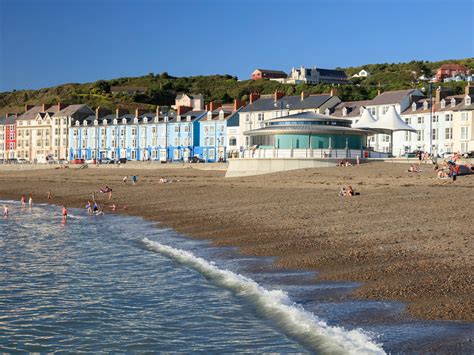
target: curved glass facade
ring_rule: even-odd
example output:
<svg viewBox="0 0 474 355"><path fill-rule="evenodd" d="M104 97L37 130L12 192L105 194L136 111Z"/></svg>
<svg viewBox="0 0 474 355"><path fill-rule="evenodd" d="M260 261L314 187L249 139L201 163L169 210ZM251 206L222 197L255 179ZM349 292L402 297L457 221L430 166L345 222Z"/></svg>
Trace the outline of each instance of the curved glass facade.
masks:
<svg viewBox="0 0 474 355"><path fill-rule="evenodd" d="M306 149L310 148L317 149L347 149L361 149L364 144L364 136L345 134L263 134L261 135L251 136L251 145L257 145L261 148L267 148L288 149L292 148L297 149Z"/></svg>

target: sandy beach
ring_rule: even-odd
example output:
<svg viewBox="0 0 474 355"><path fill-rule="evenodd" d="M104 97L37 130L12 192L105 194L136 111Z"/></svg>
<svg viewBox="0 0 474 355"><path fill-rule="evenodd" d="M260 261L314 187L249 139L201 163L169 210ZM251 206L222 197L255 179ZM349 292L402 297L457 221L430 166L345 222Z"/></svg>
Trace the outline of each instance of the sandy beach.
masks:
<svg viewBox="0 0 474 355"><path fill-rule="evenodd" d="M406 302L408 315L421 318L474 321L474 249L472 223L474 176L459 177L455 183L437 180L431 165L422 165L423 173L407 173L408 164L379 162L353 167L310 169L243 178L225 179L223 170L199 170L190 165L143 170L137 166L105 166L80 169L5 170L0 165L0 198L19 200L22 194L28 197L31 192L34 202L48 202L46 198L49 189L54 194L51 203L73 207L83 207L93 191L108 185L113 189L112 201L107 194L97 194L97 199L108 213L113 213L109 206L115 203L119 212L157 221L192 237L211 239L216 245L240 247L243 253L262 256L275 256L279 266L317 270L319 280L349 280L362 282L352 297ZM343 198L338 196L339 189L350 184L361 195ZM138 184L132 187L130 175L138 175ZM162 176L174 182L163 184L158 182ZM128 184L123 184L122 177L129 176Z"/></svg>

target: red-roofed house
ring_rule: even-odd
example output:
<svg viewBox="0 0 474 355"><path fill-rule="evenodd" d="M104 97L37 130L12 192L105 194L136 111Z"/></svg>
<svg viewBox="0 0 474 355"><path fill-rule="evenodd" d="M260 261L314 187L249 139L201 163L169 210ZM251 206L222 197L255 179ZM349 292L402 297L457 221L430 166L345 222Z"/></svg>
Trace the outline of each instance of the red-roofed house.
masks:
<svg viewBox="0 0 474 355"><path fill-rule="evenodd" d="M438 69L436 74L435 77L435 81L440 82L444 80L445 78L454 77L458 75L467 76L469 73L469 69L461 64L449 63L448 64L444 64Z"/></svg>

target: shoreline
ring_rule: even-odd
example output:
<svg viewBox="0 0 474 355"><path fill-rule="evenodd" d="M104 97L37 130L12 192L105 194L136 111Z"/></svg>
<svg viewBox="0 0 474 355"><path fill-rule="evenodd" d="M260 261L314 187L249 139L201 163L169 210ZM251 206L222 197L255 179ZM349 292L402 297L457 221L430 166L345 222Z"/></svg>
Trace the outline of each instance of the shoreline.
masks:
<svg viewBox="0 0 474 355"><path fill-rule="evenodd" d="M317 280L354 281L364 283L351 294L354 298L400 301L406 303L408 316L427 319L473 321L472 281L473 277L473 245L469 230L469 217L466 208L453 208L434 218L432 214L445 193L468 206L474 183L472 177L460 178L455 184L441 185L432 179L431 170L417 175L406 175L406 164L371 163L361 167L311 169L244 178L224 179L222 171L193 169L193 167L161 170L147 170L137 167L73 169L21 171L0 171L0 195L2 199L19 200L21 194L33 193L34 201L83 208L92 191L109 184L114 191L110 204L105 194L97 194L99 202L105 202L104 206L114 203L118 205L118 212L158 222L192 238L209 239L213 245L238 247L243 254L276 257L275 263L278 267L318 271ZM348 180L361 195L343 199L337 197L338 187ZM121 180L123 176L138 175L138 184L124 186ZM407 211L399 211L407 202L402 190L416 197ZM162 175L169 179L181 181L168 184L157 183ZM434 193L440 193L434 205L428 203ZM445 226L457 216L459 222L450 228ZM45 196L50 188L53 193L53 200L48 201ZM126 211L120 209L124 203L129 207ZM425 213L416 212L421 207ZM106 213L113 213L106 207ZM380 223L370 223L378 219ZM414 217L417 223L409 220Z"/></svg>

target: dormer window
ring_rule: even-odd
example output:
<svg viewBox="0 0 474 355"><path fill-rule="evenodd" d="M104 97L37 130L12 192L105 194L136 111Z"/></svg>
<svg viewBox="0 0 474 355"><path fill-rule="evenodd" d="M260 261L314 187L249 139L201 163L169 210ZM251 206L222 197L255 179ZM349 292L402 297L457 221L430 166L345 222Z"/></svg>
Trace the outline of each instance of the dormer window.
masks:
<svg viewBox="0 0 474 355"><path fill-rule="evenodd" d="M138 119L136 116L134 119L134 124L138 124Z"/></svg>
<svg viewBox="0 0 474 355"><path fill-rule="evenodd" d="M87 122L85 119L83 122L83 126L87 126Z"/></svg>
<svg viewBox="0 0 474 355"><path fill-rule="evenodd" d="M451 107L454 107L456 105L456 101L455 98L452 98L451 101Z"/></svg>
<svg viewBox="0 0 474 355"><path fill-rule="evenodd" d="M207 116L207 120L212 120L212 111L208 111Z"/></svg>
<svg viewBox="0 0 474 355"><path fill-rule="evenodd" d="M105 119L102 120L103 125L107 125L107 120Z"/></svg>
<svg viewBox="0 0 474 355"><path fill-rule="evenodd" d="M423 104L423 109L426 110L428 109L428 101L424 101Z"/></svg>
<svg viewBox="0 0 474 355"><path fill-rule="evenodd" d="M142 122L146 124L147 122L148 124L148 118L146 117L144 117L142 121Z"/></svg>
<svg viewBox="0 0 474 355"><path fill-rule="evenodd" d="M417 107L417 104L414 102L413 101L412 107L412 111L416 111Z"/></svg>
<svg viewBox="0 0 474 355"><path fill-rule="evenodd" d="M98 120L96 120L98 119L94 120L94 125L98 125Z"/></svg>
<svg viewBox="0 0 474 355"><path fill-rule="evenodd" d="M77 126L81 125L80 124L80 123L77 119L75 122L76 127Z"/></svg>
<svg viewBox="0 0 474 355"><path fill-rule="evenodd" d="M223 120L224 118L224 112L222 109L219 113L219 120Z"/></svg>
<svg viewBox="0 0 474 355"><path fill-rule="evenodd" d="M126 118L123 118L122 120L122 124L125 124L123 125L127 124L127 122Z"/></svg>
<svg viewBox="0 0 474 355"><path fill-rule="evenodd" d="M191 116L188 115L186 118L186 121L190 122L191 120Z"/></svg>
<svg viewBox="0 0 474 355"><path fill-rule="evenodd" d="M329 108L326 108L325 111L325 115L329 115L330 113Z"/></svg>
<svg viewBox="0 0 474 355"><path fill-rule="evenodd" d="M179 114L177 117L177 122L181 122L181 117Z"/></svg>
<svg viewBox="0 0 474 355"><path fill-rule="evenodd" d="M154 119L154 123L158 123L159 122L159 118L157 115Z"/></svg>
<svg viewBox="0 0 474 355"><path fill-rule="evenodd" d="M342 114L343 116L347 116L347 109L345 106L342 110Z"/></svg>
<svg viewBox="0 0 474 355"><path fill-rule="evenodd" d="M169 117L167 116L164 117L164 122L168 122L169 121Z"/></svg>
<svg viewBox="0 0 474 355"><path fill-rule="evenodd" d="M472 101L470 96L466 95L465 100L465 105L471 105Z"/></svg>
<svg viewBox="0 0 474 355"><path fill-rule="evenodd" d="M445 99L442 99L440 103L441 103L441 108L445 108L446 104L446 103Z"/></svg>
<svg viewBox="0 0 474 355"><path fill-rule="evenodd" d="M113 122L114 125L117 125L118 124L118 120L116 119L114 119Z"/></svg>

